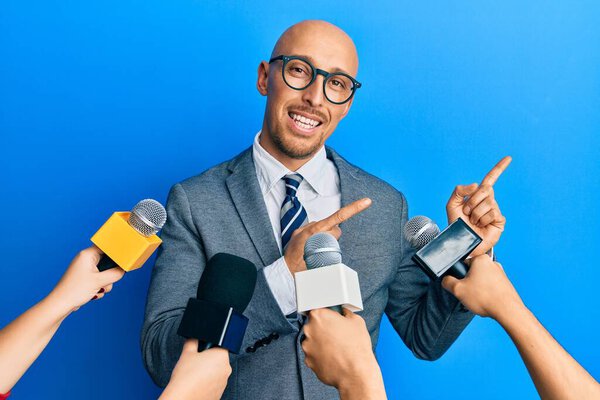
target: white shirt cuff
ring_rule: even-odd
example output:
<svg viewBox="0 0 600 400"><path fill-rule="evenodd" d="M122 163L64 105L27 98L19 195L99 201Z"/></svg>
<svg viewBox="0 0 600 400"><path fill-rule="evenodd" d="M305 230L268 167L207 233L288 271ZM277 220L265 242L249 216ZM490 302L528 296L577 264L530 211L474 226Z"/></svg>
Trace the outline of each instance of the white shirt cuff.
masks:
<svg viewBox="0 0 600 400"><path fill-rule="evenodd" d="M295 286L294 279L283 256L271 264L263 269L267 282L275 299L284 315L289 315L297 310Z"/></svg>

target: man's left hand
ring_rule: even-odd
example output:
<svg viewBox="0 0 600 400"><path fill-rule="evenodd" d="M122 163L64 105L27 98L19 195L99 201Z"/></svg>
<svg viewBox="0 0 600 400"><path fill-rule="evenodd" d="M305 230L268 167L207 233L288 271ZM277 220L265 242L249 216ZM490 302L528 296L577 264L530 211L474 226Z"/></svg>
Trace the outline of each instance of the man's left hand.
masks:
<svg viewBox="0 0 600 400"><path fill-rule="evenodd" d="M483 239L482 243L470 255L475 256L483 254L490 250L498 241L506 224L506 219L502 214L496 201L495 202L493 186L512 160L511 156L506 156L492 168L480 184L474 183L470 185L460 185L456 187L446 206L447 215L449 224L453 222L460 217Z"/></svg>

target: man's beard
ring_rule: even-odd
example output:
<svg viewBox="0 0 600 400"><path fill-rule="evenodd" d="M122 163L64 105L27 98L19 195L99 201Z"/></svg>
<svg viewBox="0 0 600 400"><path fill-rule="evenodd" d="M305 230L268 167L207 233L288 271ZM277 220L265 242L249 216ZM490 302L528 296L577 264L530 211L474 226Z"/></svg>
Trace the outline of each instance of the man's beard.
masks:
<svg viewBox="0 0 600 400"><path fill-rule="evenodd" d="M320 139L313 144L315 145L305 146L295 145L292 140L285 140L283 136L277 133L273 132L271 139L279 151L289 157L295 159L306 159L312 156L322 147L323 143L323 134L321 134Z"/></svg>

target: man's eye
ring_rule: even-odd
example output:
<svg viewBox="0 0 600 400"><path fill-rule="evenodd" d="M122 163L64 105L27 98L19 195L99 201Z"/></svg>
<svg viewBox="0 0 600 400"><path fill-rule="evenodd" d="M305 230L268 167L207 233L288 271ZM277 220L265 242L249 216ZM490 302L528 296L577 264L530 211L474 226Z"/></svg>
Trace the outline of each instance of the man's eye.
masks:
<svg viewBox="0 0 600 400"><path fill-rule="evenodd" d="M336 79L331 79L330 82L330 84L334 89L339 90L345 90L346 88L346 86L344 82L340 80Z"/></svg>

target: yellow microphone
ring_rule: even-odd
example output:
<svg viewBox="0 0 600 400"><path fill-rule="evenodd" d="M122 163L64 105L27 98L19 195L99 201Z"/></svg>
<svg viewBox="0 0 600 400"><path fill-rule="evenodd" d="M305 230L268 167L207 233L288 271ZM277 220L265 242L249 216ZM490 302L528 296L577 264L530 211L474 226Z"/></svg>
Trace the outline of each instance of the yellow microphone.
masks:
<svg viewBox="0 0 600 400"><path fill-rule="evenodd" d="M91 241L105 253L97 266L100 272L118 266L127 272L140 268L160 245L162 241L156 234L163 226L166 221L167 215L166 211L160 203L152 199L145 199L136 204L131 212L115 212L92 237Z"/></svg>

